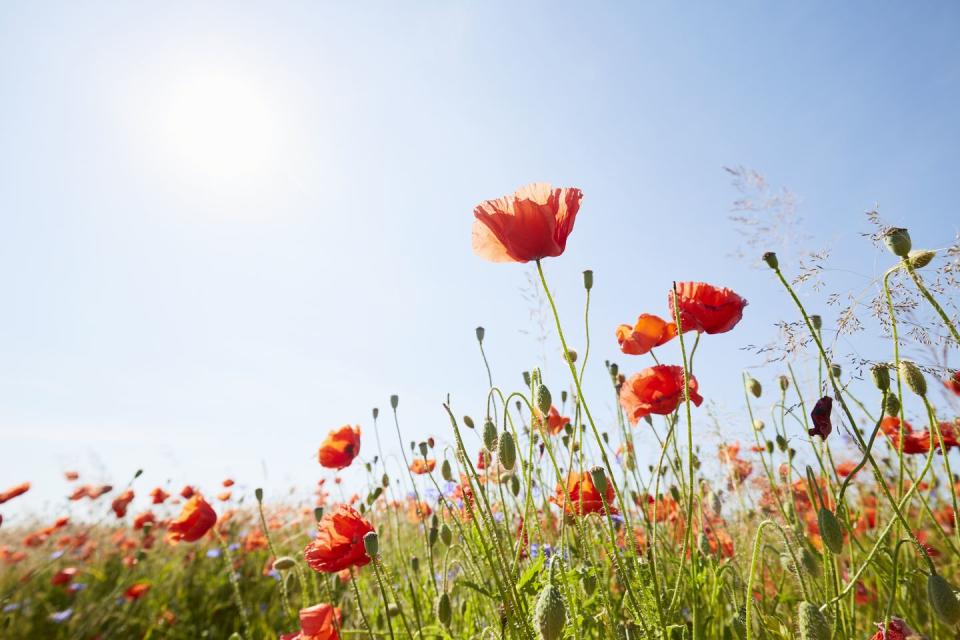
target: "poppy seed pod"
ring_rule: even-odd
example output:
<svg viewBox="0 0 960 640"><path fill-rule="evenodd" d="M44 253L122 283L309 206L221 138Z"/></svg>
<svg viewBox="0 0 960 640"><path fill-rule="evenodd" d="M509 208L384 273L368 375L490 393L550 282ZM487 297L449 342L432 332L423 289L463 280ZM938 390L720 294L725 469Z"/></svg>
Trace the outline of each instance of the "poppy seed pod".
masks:
<svg viewBox="0 0 960 640"><path fill-rule="evenodd" d="M279 571L285 571L293 568L296 564L294 559L288 556L283 556L276 559L273 564L273 568L277 569Z"/></svg>
<svg viewBox="0 0 960 640"><path fill-rule="evenodd" d="M933 574L928 577L927 585L928 597L932 608L937 618L946 625L953 626L960 622L960 602L955 591L948 581L938 574Z"/></svg>
<svg viewBox="0 0 960 640"><path fill-rule="evenodd" d="M415 573L419 571L420 565L419 558L415 555L411 557L410 562L411 568Z"/></svg>
<svg viewBox="0 0 960 640"><path fill-rule="evenodd" d="M784 375L780 375L778 379L780 388L784 392L788 390L790 385L790 379Z"/></svg>
<svg viewBox="0 0 960 640"><path fill-rule="evenodd" d="M441 465L441 475L445 481L449 482L453 482L452 468L449 460L444 459Z"/></svg>
<svg viewBox="0 0 960 640"><path fill-rule="evenodd" d="M391 407L395 410L398 406L399 400L399 396L395 394L390 396L390 401Z"/></svg>
<svg viewBox="0 0 960 640"><path fill-rule="evenodd" d="M429 449L426 442L420 442L418 446L420 452L422 456L426 457L429 451Z"/></svg>
<svg viewBox="0 0 960 640"><path fill-rule="evenodd" d="M798 611L798 623L800 640L830 640L832 634L829 622L817 606L804 600L800 605Z"/></svg>
<svg viewBox="0 0 960 640"><path fill-rule="evenodd" d="M255 497L259 504L263 499L263 489L259 487L255 489Z"/></svg>
<svg viewBox="0 0 960 640"><path fill-rule="evenodd" d="M926 382L922 372L916 364L907 360L901 360L899 366L899 371L901 376L906 382L909 388L918 396L925 397L927 390Z"/></svg>
<svg viewBox="0 0 960 640"><path fill-rule="evenodd" d="M583 281L585 290L590 291L593 286L593 270L584 270L583 273Z"/></svg>
<svg viewBox="0 0 960 640"><path fill-rule="evenodd" d="M883 236L883 240L890 251L895 255L902 258L907 257L912 247L912 242L908 230L904 228L898 228L894 227L886 230Z"/></svg>
<svg viewBox="0 0 960 640"><path fill-rule="evenodd" d="M814 329L819 330L822 328L822 319L820 315L815 314L810 316L810 320L812 325L813 325Z"/></svg>
<svg viewBox="0 0 960 640"><path fill-rule="evenodd" d="M316 507L314 510L315 521L320 522L322 519L324 511L323 507Z"/></svg>
<svg viewBox="0 0 960 640"><path fill-rule="evenodd" d="M843 549L843 532L839 521L833 513L825 507L821 507L818 513L818 526L822 540L827 548L835 555L841 554Z"/></svg>
<svg viewBox="0 0 960 640"><path fill-rule="evenodd" d="M512 435L509 431L505 431L499 439L498 446L498 458L505 469L512 470L516 462L516 448L514 439Z"/></svg>
<svg viewBox="0 0 960 640"><path fill-rule="evenodd" d="M480 326L479 326L475 328L476 336L476 337L479 343L482 343L485 335L485 331L484 327Z"/></svg>
<svg viewBox="0 0 960 640"><path fill-rule="evenodd" d="M452 608L449 594L445 592L438 597L436 608L437 618L444 626L449 626L452 619Z"/></svg>
<svg viewBox="0 0 960 640"><path fill-rule="evenodd" d="M604 468L599 466L595 466L590 469L591 478L596 489L600 496L602 496L606 493L608 485Z"/></svg>
<svg viewBox="0 0 960 640"><path fill-rule="evenodd" d="M871 369L871 375L874 383L878 390L885 391L889 389L890 381L889 371L886 365L882 364L875 364Z"/></svg>
<svg viewBox="0 0 960 640"><path fill-rule="evenodd" d="M936 252L932 250L915 250L910 252L907 258L910 267L914 269L920 269L928 265L936 255Z"/></svg>
<svg viewBox="0 0 960 640"><path fill-rule="evenodd" d="M762 256L763 261L772 269L778 269L778 260L776 254L773 252L765 252Z"/></svg>
<svg viewBox="0 0 960 640"><path fill-rule="evenodd" d="M552 405L552 396L547 386L542 384L538 386L536 393L536 405L544 416L548 414Z"/></svg>
<svg viewBox="0 0 960 640"><path fill-rule="evenodd" d="M746 387L749 392L756 398L760 398L762 393L762 387L761 383L752 377L748 377L746 381Z"/></svg>
<svg viewBox="0 0 960 640"><path fill-rule="evenodd" d="M488 451L496 451L498 435L496 427L492 421L488 419L485 421L483 429L482 438L485 446Z"/></svg>
<svg viewBox="0 0 960 640"><path fill-rule="evenodd" d="M534 624L542 640L559 640L563 634L563 629L566 623L566 606L561 591L556 585L555 569L558 562L555 555L550 561L549 579L539 594L534 610Z"/></svg>

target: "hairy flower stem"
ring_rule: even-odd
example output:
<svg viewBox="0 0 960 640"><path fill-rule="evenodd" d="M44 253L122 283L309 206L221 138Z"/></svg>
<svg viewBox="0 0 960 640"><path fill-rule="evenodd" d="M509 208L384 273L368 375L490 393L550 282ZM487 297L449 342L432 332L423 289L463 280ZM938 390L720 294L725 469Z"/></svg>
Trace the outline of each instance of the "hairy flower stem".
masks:
<svg viewBox="0 0 960 640"><path fill-rule="evenodd" d="M920 292L924 296L940 317L946 327L950 332L956 344L960 346L960 333L957 328L943 309L923 283L922 279L908 259L903 259L902 264L909 274Z"/></svg>
<svg viewBox="0 0 960 640"><path fill-rule="evenodd" d="M239 587L239 578L234 567L234 562L232 553L219 531L214 526L213 530L222 552L225 564L228 571L228 576L231 586L234 603L240 615L246 638L252 638L250 630L250 623L248 614L243 602L242 596Z"/></svg>

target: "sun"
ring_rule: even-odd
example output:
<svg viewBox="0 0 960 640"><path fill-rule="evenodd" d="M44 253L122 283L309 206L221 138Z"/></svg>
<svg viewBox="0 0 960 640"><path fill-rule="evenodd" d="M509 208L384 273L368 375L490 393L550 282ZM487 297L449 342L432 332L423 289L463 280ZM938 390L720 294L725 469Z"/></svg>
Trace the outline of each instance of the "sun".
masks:
<svg viewBox="0 0 960 640"><path fill-rule="evenodd" d="M212 186L249 186L268 179L277 168L281 155L281 118L268 88L253 75L244 73L242 69L207 68L203 69L189 69L173 74L155 106L157 116L156 139L158 150L165 156L164 163L185 178Z"/></svg>

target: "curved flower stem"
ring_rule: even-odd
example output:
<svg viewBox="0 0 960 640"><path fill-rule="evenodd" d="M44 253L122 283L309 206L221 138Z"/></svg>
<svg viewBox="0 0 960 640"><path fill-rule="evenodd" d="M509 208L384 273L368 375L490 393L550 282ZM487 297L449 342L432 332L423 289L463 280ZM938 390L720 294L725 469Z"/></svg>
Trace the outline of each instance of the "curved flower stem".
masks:
<svg viewBox="0 0 960 640"><path fill-rule="evenodd" d="M901 262L921 293L935 310L953 337L956 344L960 345L960 333L947 314L926 287L916 270L911 264L909 260L905 259Z"/></svg>

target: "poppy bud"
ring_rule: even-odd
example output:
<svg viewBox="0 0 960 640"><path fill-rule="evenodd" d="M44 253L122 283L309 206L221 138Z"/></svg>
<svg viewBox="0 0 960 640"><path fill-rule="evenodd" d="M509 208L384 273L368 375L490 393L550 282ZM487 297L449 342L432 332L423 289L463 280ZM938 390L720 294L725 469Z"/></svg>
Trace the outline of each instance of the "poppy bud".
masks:
<svg viewBox="0 0 960 640"><path fill-rule="evenodd" d="M323 507L315 507L314 512L315 520L319 523L322 519L324 511Z"/></svg>
<svg viewBox="0 0 960 640"><path fill-rule="evenodd" d="M800 640L830 640L832 634L830 626L826 618L816 605L806 601L802 601L798 610L798 623Z"/></svg>
<svg viewBox="0 0 960 640"><path fill-rule="evenodd" d="M239 633L235 632L229 636L228 640L243 640L243 638Z"/></svg>
<svg viewBox="0 0 960 640"><path fill-rule="evenodd" d="M928 578L927 585L928 597L932 608L937 618L946 625L953 626L960 622L960 603L954 590L948 581L938 574L933 573Z"/></svg>
<svg viewBox="0 0 960 640"><path fill-rule="evenodd" d="M678 502L682 499L678 488L674 485L670 487L670 492L671 496L674 500Z"/></svg>
<svg viewBox="0 0 960 640"><path fill-rule="evenodd" d="M761 383L752 377L748 377L746 381L746 387L749 392L756 398L760 398L762 393L762 388Z"/></svg>
<svg viewBox="0 0 960 640"><path fill-rule="evenodd" d="M775 439L777 446L781 451L785 451L788 447L788 443L786 439L782 436L778 434Z"/></svg>
<svg viewBox="0 0 960 640"><path fill-rule="evenodd" d="M838 555L842 553L843 545L843 535L841 526L839 521L833 513L825 507L821 507L818 514L818 526L821 537L825 545L834 555Z"/></svg>
<svg viewBox="0 0 960 640"><path fill-rule="evenodd" d="M396 603L392 602L387 605L387 616L391 618L395 617L401 613L400 607Z"/></svg>
<svg viewBox="0 0 960 640"><path fill-rule="evenodd" d="M886 397L884 408L886 415L893 416L899 415L901 406L898 396L894 394L888 394Z"/></svg>
<svg viewBox="0 0 960 640"><path fill-rule="evenodd" d="M831 373L834 378L838 378L841 376L842 370L840 365L833 363L830 366Z"/></svg>
<svg viewBox="0 0 960 640"><path fill-rule="evenodd" d="M429 451L428 447L426 442L422 442L417 446L419 446L419 450L422 456L426 457Z"/></svg>
<svg viewBox="0 0 960 640"><path fill-rule="evenodd" d="M410 561L411 567L411 568L414 572L418 572L420 566L419 559L416 555L412 556Z"/></svg>
<svg viewBox="0 0 960 640"><path fill-rule="evenodd" d="M762 431L765 427L765 423L761 420L758 418L753 420L753 428L757 431Z"/></svg>
<svg viewBox="0 0 960 640"><path fill-rule="evenodd" d="M259 504L260 503L261 503L263 499L263 489L259 487L255 489L255 497Z"/></svg>
<svg viewBox="0 0 960 640"><path fill-rule="evenodd" d="M372 410L372 415L374 420L376 420L378 417L379 413L379 409L376 407L375 406Z"/></svg>
<svg viewBox="0 0 960 640"><path fill-rule="evenodd" d="M295 566L296 562L292 557L287 556L283 556L276 559L273 564L273 568L277 569L279 571L285 571L291 569Z"/></svg>
<svg viewBox="0 0 960 640"><path fill-rule="evenodd" d="M911 238L907 229L894 227L887 230L883 235L883 239L889 250L895 255L902 258L908 256L912 246Z"/></svg>
<svg viewBox="0 0 960 640"><path fill-rule="evenodd" d="M479 343L482 343L485 335L485 331L484 327L480 326L479 326L475 328L476 336L476 337Z"/></svg>
<svg viewBox="0 0 960 640"><path fill-rule="evenodd" d="M607 489L607 480L604 468L599 466L595 466L590 469L591 478L596 489L600 496L604 496Z"/></svg>
<svg viewBox="0 0 960 640"><path fill-rule="evenodd" d="M448 524L445 523L440 526L439 532L439 536L441 540L446 546L450 546L452 543L452 531Z"/></svg>
<svg viewBox="0 0 960 640"><path fill-rule="evenodd" d="M874 383L878 390L885 391L889 389L890 381L889 371L886 365L882 364L875 364L871 369L871 375Z"/></svg>
<svg viewBox="0 0 960 640"><path fill-rule="evenodd" d="M597 579L593 572L585 573L582 577L581 582L585 593L588 597L593 594L596 588L597 584Z"/></svg>
<svg viewBox="0 0 960 640"><path fill-rule="evenodd" d="M899 367L900 374L905 380L910 389L919 396L925 397L927 390L925 379L922 373L915 363L907 360L901 360Z"/></svg>
<svg viewBox="0 0 960 640"><path fill-rule="evenodd" d="M819 579L821 575L821 565L818 557L807 548L803 548L801 555L801 563L805 571L812 577L816 579Z"/></svg>
<svg viewBox="0 0 960 640"><path fill-rule="evenodd" d="M471 417L469 415L465 415L463 418L464 425L471 429L475 429L475 424Z"/></svg>
<svg viewBox="0 0 960 640"><path fill-rule="evenodd" d="M531 384L531 375L529 371L523 371L522 374L523 379L526 386L529 387Z"/></svg>
<svg viewBox="0 0 960 640"><path fill-rule="evenodd" d="M450 462L448 460L444 459L441 465L441 475L445 481L449 482L453 482L452 470Z"/></svg>
<svg viewBox="0 0 960 640"><path fill-rule="evenodd" d="M548 414L552 405L552 396L549 390L546 386L542 384L538 386L536 394L536 405L544 416Z"/></svg>
<svg viewBox="0 0 960 640"><path fill-rule="evenodd" d="M778 260L776 254L773 252L765 252L762 257L763 261L772 269L778 269Z"/></svg>
<svg viewBox="0 0 960 640"><path fill-rule="evenodd" d="M428 543L430 547L434 546L437 541L439 532L438 528L435 523L434 525L432 525L428 531Z"/></svg>
<svg viewBox="0 0 960 640"><path fill-rule="evenodd" d="M482 436L484 444L487 450L492 452L496 449L497 443L497 430L492 420L487 419L484 424Z"/></svg>
<svg viewBox="0 0 960 640"><path fill-rule="evenodd" d="M139 478L142 474L143 473L143 469L137 469L134 475L134 479L135 479Z"/></svg>
<svg viewBox="0 0 960 640"><path fill-rule="evenodd" d="M778 379L779 380L779 384L781 391L787 391L789 387L790 383L790 379L784 375L780 375Z"/></svg>
<svg viewBox="0 0 960 640"><path fill-rule="evenodd" d="M437 618L444 626L449 626L452 618L452 610L449 593L445 592L438 597L436 608Z"/></svg>
<svg viewBox="0 0 960 640"><path fill-rule="evenodd" d="M520 479L515 475L511 475L509 482L511 492L515 497L518 496L521 488Z"/></svg>
<svg viewBox="0 0 960 640"><path fill-rule="evenodd" d="M932 250L915 250L910 252L907 258L910 265L913 269L920 269L928 265L936 255L936 252Z"/></svg>
<svg viewBox="0 0 960 640"><path fill-rule="evenodd" d="M774 442L770 440L767 440L765 446L768 454L773 454L775 447Z"/></svg>
<svg viewBox="0 0 960 640"><path fill-rule="evenodd" d="M509 431L505 431L499 439L498 448L498 456L501 463L507 470L512 470L516 462L516 448L514 439L512 435Z"/></svg>
<svg viewBox="0 0 960 640"><path fill-rule="evenodd" d="M562 637L566 619L566 606L561 592L555 583L555 567L557 563L557 559L555 555L550 561L549 580L539 594L534 610L534 624L540 635L541 640L558 640Z"/></svg>
<svg viewBox="0 0 960 640"><path fill-rule="evenodd" d="M576 362L578 357L577 352L573 349L568 349L565 355L565 359L571 364Z"/></svg>
<svg viewBox="0 0 960 640"><path fill-rule="evenodd" d="M390 396L390 403L393 410L397 409L399 401L399 396L395 394Z"/></svg>
<svg viewBox="0 0 960 640"><path fill-rule="evenodd" d="M820 315L815 314L810 316L811 323L816 330L820 330L822 327L822 319Z"/></svg>

